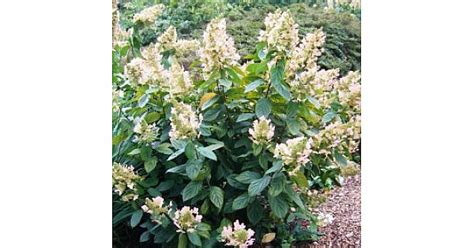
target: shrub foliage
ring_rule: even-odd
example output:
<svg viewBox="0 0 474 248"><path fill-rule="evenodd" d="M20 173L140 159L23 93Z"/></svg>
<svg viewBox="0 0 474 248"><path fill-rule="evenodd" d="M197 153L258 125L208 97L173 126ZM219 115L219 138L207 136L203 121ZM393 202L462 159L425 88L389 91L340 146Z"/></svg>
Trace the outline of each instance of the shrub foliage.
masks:
<svg viewBox="0 0 474 248"><path fill-rule="evenodd" d="M339 69L325 69L318 65L327 36L321 29L316 29L301 38L295 21L289 11L276 10L266 16L254 50L242 59L235 48L233 39L227 32L225 18L212 19L199 40L182 39L171 25L152 44L143 43L142 30L154 30L158 16L166 9L158 4L135 14L127 32L118 23L118 11L114 11L113 68L113 225L118 230L127 226L138 232L140 242L155 243L163 247L219 247L223 246L248 247L254 244L273 242L288 248L293 241L318 239L317 227L323 222L312 214L314 203L311 195L314 191L329 188L339 183L341 171L354 164L354 154L358 151L360 135L360 74L352 71L341 77Z"/></svg>

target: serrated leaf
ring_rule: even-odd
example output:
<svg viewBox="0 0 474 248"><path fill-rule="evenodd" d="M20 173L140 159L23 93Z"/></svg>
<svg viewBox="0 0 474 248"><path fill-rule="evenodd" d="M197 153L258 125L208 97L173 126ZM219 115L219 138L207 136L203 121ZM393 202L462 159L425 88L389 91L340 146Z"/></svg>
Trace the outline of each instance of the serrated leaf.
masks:
<svg viewBox="0 0 474 248"><path fill-rule="evenodd" d="M280 160L275 160L273 163L272 167L268 169L265 173L265 175L275 172L279 171L283 166L283 162Z"/></svg>
<svg viewBox="0 0 474 248"><path fill-rule="evenodd" d="M201 107L202 112L203 111L209 108L210 107L219 100L219 96L214 93L208 93L205 95L210 94L214 94L214 96L208 100L203 103Z"/></svg>
<svg viewBox="0 0 474 248"><path fill-rule="evenodd" d="M215 161L217 161L217 158L214 152L205 147L198 147L197 149L200 155L201 154L203 156Z"/></svg>
<svg viewBox="0 0 474 248"><path fill-rule="evenodd" d="M197 195L202 188L202 182L198 181L192 181L186 185L182 192L183 200L184 201L191 199Z"/></svg>
<svg viewBox="0 0 474 248"><path fill-rule="evenodd" d="M249 196L254 196L259 194L267 187L270 182L271 178L270 176L265 176L261 178L250 183L248 190Z"/></svg>
<svg viewBox="0 0 474 248"><path fill-rule="evenodd" d="M169 148L170 144L168 143L162 143L155 147L155 150L159 152L160 153L167 155L169 155L173 153L173 150Z"/></svg>
<svg viewBox="0 0 474 248"><path fill-rule="evenodd" d="M252 119L254 118L255 114L251 113L242 113L244 114L240 114L237 119L236 122L240 122Z"/></svg>
<svg viewBox="0 0 474 248"><path fill-rule="evenodd" d="M269 191L268 191L270 195L275 196L279 195L284 189L285 185L285 177L283 176L278 176L272 179L270 184Z"/></svg>
<svg viewBox="0 0 474 248"><path fill-rule="evenodd" d="M223 205L224 201L224 191L220 188L216 186L212 186L211 188L210 186L210 193L209 198L214 205L219 209L221 209Z"/></svg>
<svg viewBox="0 0 474 248"><path fill-rule="evenodd" d="M187 234L181 233L179 236L178 248L187 248L187 243L188 239L186 235Z"/></svg>
<svg viewBox="0 0 474 248"><path fill-rule="evenodd" d="M259 173L251 171L245 171L243 172L234 178L238 181L245 184L249 184L258 179L262 177L261 176Z"/></svg>
<svg viewBox="0 0 474 248"><path fill-rule="evenodd" d="M185 149L180 149L174 152L174 153L169 156L171 157L168 157L167 161L173 160L173 159L177 157L183 153L184 153Z"/></svg>
<svg viewBox="0 0 474 248"><path fill-rule="evenodd" d="M246 193L245 193L235 198L232 204L232 208L233 210L237 210L245 208L249 203L250 199L248 194Z"/></svg>
<svg viewBox="0 0 474 248"><path fill-rule="evenodd" d="M271 102L266 98L261 98L256 104L255 111L256 115L258 118L262 116L267 117L271 112Z"/></svg>
<svg viewBox="0 0 474 248"><path fill-rule="evenodd" d="M195 161L188 161L186 168L186 173L188 177L192 180L194 180L197 178L202 167L202 165L199 161L193 160Z"/></svg>
<svg viewBox="0 0 474 248"><path fill-rule="evenodd" d="M244 93L247 93L254 90L264 83L264 82L266 82L261 79L258 79L254 81L247 85L246 85Z"/></svg>
<svg viewBox="0 0 474 248"><path fill-rule="evenodd" d="M263 216L262 214L264 211L263 207L262 207L258 201L254 201L254 202L247 206L247 214L248 218L253 225L255 225L261 220Z"/></svg>
<svg viewBox="0 0 474 248"><path fill-rule="evenodd" d="M134 212L133 213L131 217L130 224L132 228L133 228L138 225L143 215L143 212L140 210L138 210Z"/></svg>
<svg viewBox="0 0 474 248"><path fill-rule="evenodd" d="M205 94L201 97L199 106L200 108L207 102L215 96L216 96L216 93L210 92Z"/></svg>
<svg viewBox="0 0 474 248"><path fill-rule="evenodd" d="M131 155L136 155L141 153L141 149L139 148L137 148L128 153L128 155L133 156Z"/></svg>
<svg viewBox="0 0 474 248"><path fill-rule="evenodd" d="M151 158L152 159L146 161L144 165L145 169L146 172L148 173L152 171L156 166L157 165L157 161L156 157L155 157Z"/></svg>
<svg viewBox="0 0 474 248"><path fill-rule="evenodd" d="M268 196L268 201L272 211L276 216L283 219L287 213L289 209L289 205L280 195L276 197L270 196Z"/></svg>
<svg viewBox="0 0 474 248"><path fill-rule="evenodd" d="M202 246L202 243L200 238L196 232L187 232L187 235L190 241L195 245L199 247Z"/></svg>
<svg viewBox="0 0 474 248"><path fill-rule="evenodd" d="M191 142L190 142L186 145L185 150L185 154L188 159L197 159L197 153L196 155L195 145Z"/></svg>

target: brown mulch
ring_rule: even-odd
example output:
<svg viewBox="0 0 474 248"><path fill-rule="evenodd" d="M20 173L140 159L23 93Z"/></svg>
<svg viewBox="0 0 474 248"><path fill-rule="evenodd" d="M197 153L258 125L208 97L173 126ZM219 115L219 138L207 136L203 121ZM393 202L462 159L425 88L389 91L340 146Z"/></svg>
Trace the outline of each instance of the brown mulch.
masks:
<svg viewBox="0 0 474 248"><path fill-rule="evenodd" d="M320 228L320 231L325 234L312 248L357 248L361 247L361 177L360 174L346 179L346 182L342 187L334 189L327 201L319 207L318 211L325 213L332 213L334 217L334 221L330 225Z"/></svg>

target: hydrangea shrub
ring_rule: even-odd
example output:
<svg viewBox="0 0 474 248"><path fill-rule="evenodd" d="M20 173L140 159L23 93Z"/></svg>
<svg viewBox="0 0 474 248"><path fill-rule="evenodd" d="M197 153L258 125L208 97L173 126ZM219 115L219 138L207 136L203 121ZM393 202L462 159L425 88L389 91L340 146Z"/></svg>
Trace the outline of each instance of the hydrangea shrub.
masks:
<svg viewBox="0 0 474 248"><path fill-rule="evenodd" d="M353 155L359 150L360 132L360 75L357 71L341 76L338 69L323 70L317 64L325 39L324 31L319 29L300 40L298 36L298 26L289 12L276 11L267 16L254 53L243 56L238 54L231 36L227 34L225 19L214 19L208 25L201 40L179 40L174 27L170 27L152 44L141 48L138 30L145 25L153 25L153 20L163 9L162 5L150 7L135 15L135 25L125 32L117 23L113 25L113 176L114 225L126 224L140 232L140 242L153 242L162 247L249 247L253 245L272 242L282 247L289 247L293 241L318 239L317 227L330 221L332 217L314 214L313 192L339 184L341 171L348 166L354 166ZM181 61L192 52L200 58L185 69Z"/></svg>

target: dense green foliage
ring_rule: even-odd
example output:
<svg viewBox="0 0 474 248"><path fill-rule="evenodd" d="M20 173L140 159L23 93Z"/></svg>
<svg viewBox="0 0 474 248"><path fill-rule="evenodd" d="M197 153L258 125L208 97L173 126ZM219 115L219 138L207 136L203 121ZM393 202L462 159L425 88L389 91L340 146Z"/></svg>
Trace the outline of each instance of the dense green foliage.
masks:
<svg viewBox="0 0 474 248"><path fill-rule="evenodd" d="M246 247L252 244L273 243L279 247L290 247L292 242L319 239L318 226L325 222L314 214L314 192L340 185L341 175L358 160L358 147L360 136L360 76L358 72L346 72L358 67L347 59L356 40L348 32L358 27L352 15L321 11L302 5L291 5L288 12L282 12L271 5L261 8L223 5L228 11L225 15L228 24L222 19L213 19L215 9L198 7L185 10L180 4L172 3L170 8L148 8L140 17L130 7L122 13L122 29L114 24L113 65L112 77L113 85L113 215L114 239L118 246L126 246L122 239L166 247L219 247L239 241ZM185 24L171 13L198 13L204 13ZM209 22L204 33L191 31L203 22ZM269 11L273 13L274 22L262 22ZM294 13L300 30L299 35L290 13ZM282 20L289 25L280 26L272 24ZM230 36L234 36L240 57ZM259 30L265 30L266 34L259 36ZM251 18L241 18L251 12Z"/></svg>

